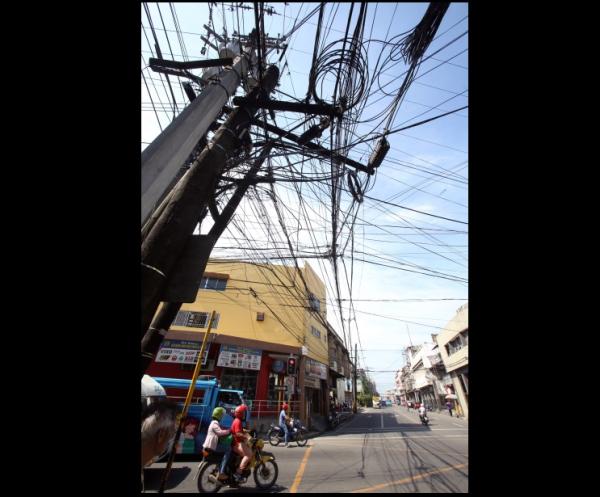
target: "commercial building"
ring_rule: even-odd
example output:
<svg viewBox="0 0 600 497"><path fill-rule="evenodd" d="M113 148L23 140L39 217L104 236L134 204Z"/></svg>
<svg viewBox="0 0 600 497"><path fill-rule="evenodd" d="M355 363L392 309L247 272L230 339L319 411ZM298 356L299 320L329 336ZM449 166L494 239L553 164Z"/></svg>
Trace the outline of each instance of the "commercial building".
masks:
<svg viewBox="0 0 600 497"><path fill-rule="evenodd" d="M275 416L284 400L291 403L293 412L306 424L319 421L326 416L328 406L330 361L329 356L325 285L308 264L299 270L292 266L255 264L248 262L215 259L208 262L195 302L183 305L146 374L153 376L191 378L200 346L208 327L212 310L216 313L210 331L201 374L215 376L224 387L243 390L252 409L254 422L266 424ZM291 356L297 359L296 374L288 374L287 361Z"/></svg>
<svg viewBox="0 0 600 497"><path fill-rule="evenodd" d="M458 413L468 417L469 405L468 360L468 302L458 309L452 320L448 323L443 331L437 335L436 339L446 371L449 373L452 381L446 384L447 394L455 398L455 408Z"/></svg>

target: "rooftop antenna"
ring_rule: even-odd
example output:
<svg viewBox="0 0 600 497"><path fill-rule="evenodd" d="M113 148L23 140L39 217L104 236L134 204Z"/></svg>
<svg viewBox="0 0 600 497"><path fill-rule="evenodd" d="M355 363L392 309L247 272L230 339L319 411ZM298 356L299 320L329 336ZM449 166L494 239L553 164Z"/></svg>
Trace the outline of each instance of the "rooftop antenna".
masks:
<svg viewBox="0 0 600 497"><path fill-rule="evenodd" d="M409 342L412 349L413 346L412 341L410 335L408 324L406 324L408 336L409 338Z"/></svg>

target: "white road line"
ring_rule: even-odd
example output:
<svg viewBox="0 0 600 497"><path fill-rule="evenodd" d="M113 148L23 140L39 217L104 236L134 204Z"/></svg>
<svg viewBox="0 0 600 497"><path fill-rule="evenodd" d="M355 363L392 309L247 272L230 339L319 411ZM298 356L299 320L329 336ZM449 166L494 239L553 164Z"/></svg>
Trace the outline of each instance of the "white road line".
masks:
<svg viewBox="0 0 600 497"><path fill-rule="evenodd" d="M381 413L381 428L384 428L384 424L383 413Z"/></svg>
<svg viewBox="0 0 600 497"><path fill-rule="evenodd" d="M461 426L464 426L457 423L451 423L455 426L463 427Z"/></svg>
<svg viewBox="0 0 600 497"><path fill-rule="evenodd" d="M425 430L418 428L420 427L415 426L414 428L405 428L391 427L383 428L384 431L397 432L421 432ZM348 428L343 431L338 433L343 434L355 434L352 432L359 433L365 433L365 431L382 430L375 428L362 428L358 427L356 428ZM430 428L429 431L469 431L469 428Z"/></svg>
<svg viewBox="0 0 600 497"><path fill-rule="evenodd" d="M427 438L431 439L450 438L468 438L468 435L442 435L438 436L430 435L425 435L419 436L401 436L379 437L368 437L368 442L377 440L386 441L393 439L404 439ZM319 439L319 446L323 443L330 442L337 443L344 442L355 443L359 438L348 438L334 437L336 438Z"/></svg>

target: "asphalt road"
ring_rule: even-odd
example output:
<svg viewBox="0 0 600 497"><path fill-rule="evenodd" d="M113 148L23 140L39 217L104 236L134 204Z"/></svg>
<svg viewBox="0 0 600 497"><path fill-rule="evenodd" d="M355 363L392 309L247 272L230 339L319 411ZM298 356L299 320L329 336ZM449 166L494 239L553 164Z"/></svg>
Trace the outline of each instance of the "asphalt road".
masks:
<svg viewBox="0 0 600 497"><path fill-rule="evenodd" d="M298 447L293 443L287 448L267 445L266 449L274 454L279 468L279 475L276 486L270 489L270 493L360 492L377 493L419 493L463 493L468 491L468 428L466 420L453 418L446 412L430 414L430 425L426 427L421 424L416 411L394 406L381 409L364 409L336 430L310 440L305 447ZM174 464L165 493L197 492L197 485L193 478L198 462L179 461ZM158 463L145 470L145 491L157 492L164 463ZM247 483L238 489L223 488L220 493L257 493L251 477Z"/></svg>

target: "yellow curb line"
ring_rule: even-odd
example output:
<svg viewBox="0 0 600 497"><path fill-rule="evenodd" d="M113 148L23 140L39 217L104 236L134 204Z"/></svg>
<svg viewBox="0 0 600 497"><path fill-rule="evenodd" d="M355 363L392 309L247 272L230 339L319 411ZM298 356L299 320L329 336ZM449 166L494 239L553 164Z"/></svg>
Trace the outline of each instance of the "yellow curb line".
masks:
<svg viewBox="0 0 600 497"><path fill-rule="evenodd" d="M370 487L352 491L351 493L364 493L369 492L387 487L387 486L396 485L407 483L424 478L431 475L465 467L468 464L462 464L458 465L452 466L424 473L414 477L410 477L399 480L393 482L381 484Z"/></svg>
<svg viewBox="0 0 600 497"><path fill-rule="evenodd" d="M290 489L290 493L296 493L302 479L308 459L313 448L311 445L307 450L301 463L292 485Z"/></svg>

